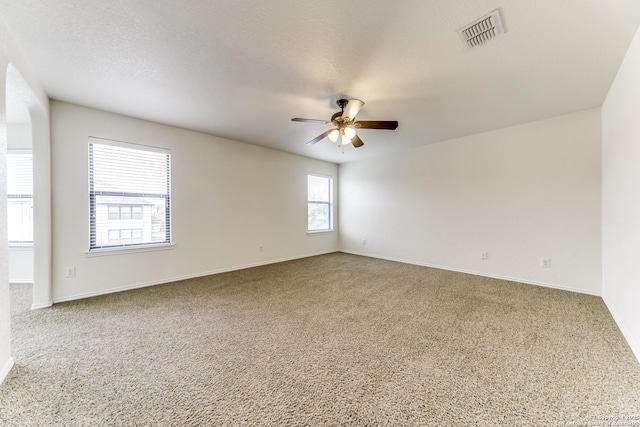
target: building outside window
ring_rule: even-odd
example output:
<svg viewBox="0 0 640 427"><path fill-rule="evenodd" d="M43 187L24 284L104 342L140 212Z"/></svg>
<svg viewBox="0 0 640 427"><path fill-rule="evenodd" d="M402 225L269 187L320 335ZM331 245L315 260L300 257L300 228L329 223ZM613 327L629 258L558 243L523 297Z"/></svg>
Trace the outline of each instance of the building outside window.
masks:
<svg viewBox="0 0 640 427"><path fill-rule="evenodd" d="M129 219L143 219L143 206L133 205L135 206L130 206L108 205L108 220Z"/></svg>

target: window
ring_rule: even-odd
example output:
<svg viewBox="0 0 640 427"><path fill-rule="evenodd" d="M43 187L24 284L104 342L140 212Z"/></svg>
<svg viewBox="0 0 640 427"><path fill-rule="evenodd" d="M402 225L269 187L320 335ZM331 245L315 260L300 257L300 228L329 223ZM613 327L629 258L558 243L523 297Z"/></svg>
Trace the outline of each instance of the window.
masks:
<svg viewBox="0 0 640 427"><path fill-rule="evenodd" d="M9 150L6 157L7 165L7 204L8 238L9 244L28 245L33 244L33 171L32 154L30 150Z"/></svg>
<svg viewBox="0 0 640 427"><path fill-rule="evenodd" d="M120 246L130 244L139 244L143 243L143 229L109 229L108 232L108 244L115 246Z"/></svg>
<svg viewBox="0 0 640 427"><path fill-rule="evenodd" d="M131 207L129 206L124 206L120 207L120 219L131 219Z"/></svg>
<svg viewBox="0 0 640 427"><path fill-rule="evenodd" d="M143 210L142 206L133 206L131 207L132 211L132 219L143 219Z"/></svg>
<svg viewBox="0 0 640 427"><path fill-rule="evenodd" d="M109 206L108 209L108 219L112 220L116 220L120 219L120 208L117 206Z"/></svg>
<svg viewBox="0 0 640 427"><path fill-rule="evenodd" d="M90 212L90 249L167 244L171 244L170 209L170 166L171 158L168 150L95 138L89 138L89 190Z"/></svg>
<svg viewBox="0 0 640 427"><path fill-rule="evenodd" d="M108 220L134 219L143 219L143 206L117 206L109 205L108 210Z"/></svg>
<svg viewBox="0 0 640 427"><path fill-rule="evenodd" d="M109 244L114 244L112 245L120 244L120 230L116 229L110 229L112 230L108 230L108 240Z"/></svg>
<svg viewBox="0 0 640 427"><path fill-rule="evenodd" d="M312 232L329 231L333 230L333 182L332 178L310 175L307 178L308 200L308 231Z"/></svg>

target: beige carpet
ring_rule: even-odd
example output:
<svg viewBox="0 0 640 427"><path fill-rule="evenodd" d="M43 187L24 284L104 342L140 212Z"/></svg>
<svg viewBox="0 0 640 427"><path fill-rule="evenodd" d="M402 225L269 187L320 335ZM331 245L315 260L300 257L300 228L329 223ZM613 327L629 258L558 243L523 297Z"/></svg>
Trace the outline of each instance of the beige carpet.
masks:
<svg viewBox="0 0 640 427"><path fill-rule="evenodd" d="M597 422L606 416L631 416L640 414L640 368L601 299L597 297L338 253L66 303L39 311L29 311L31 292L26 285L12 285L13 348L16 365L0 389L0 426L185 425L310 425L545 426Z"/></svg>

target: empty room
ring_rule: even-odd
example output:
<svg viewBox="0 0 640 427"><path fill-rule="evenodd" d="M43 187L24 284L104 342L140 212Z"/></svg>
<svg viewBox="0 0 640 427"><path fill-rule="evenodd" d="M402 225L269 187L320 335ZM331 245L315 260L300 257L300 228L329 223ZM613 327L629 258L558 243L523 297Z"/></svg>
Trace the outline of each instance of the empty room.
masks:
<svg viewBox="0 0 640 427"><path fill-rule="evenodd" d="M640 48L640 4L637 0L323 1L148 1L0 0L0 312L0 426L177 425L640 426Z"/></svg>

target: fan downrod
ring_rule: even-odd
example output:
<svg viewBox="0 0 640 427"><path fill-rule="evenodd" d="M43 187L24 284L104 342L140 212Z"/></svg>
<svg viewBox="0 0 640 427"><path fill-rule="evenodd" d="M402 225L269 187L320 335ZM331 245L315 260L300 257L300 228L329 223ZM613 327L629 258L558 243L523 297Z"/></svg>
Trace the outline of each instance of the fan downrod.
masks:
<svg viewBox="0 0 640 427"><path fill-rule="evenodd" d="M342 109L343 110L347 105L349 101L346 99L340 99L336 101L338 102L337 103L338 107Z"/></svg>

